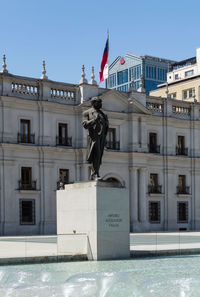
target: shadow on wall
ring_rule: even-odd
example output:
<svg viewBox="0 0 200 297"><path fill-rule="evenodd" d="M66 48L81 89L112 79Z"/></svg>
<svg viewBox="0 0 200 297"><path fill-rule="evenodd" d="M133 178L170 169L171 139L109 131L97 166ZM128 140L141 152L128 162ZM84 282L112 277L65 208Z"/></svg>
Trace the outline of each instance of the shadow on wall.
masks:
<svg viewBox="0 0 200 297"><path fill-rule="evenodd" d="M115 186L125 187L125 182L119 175L112 173L110 174L105 175L102 179L105 181L114 183L115 184L117 185Z"/></svg>

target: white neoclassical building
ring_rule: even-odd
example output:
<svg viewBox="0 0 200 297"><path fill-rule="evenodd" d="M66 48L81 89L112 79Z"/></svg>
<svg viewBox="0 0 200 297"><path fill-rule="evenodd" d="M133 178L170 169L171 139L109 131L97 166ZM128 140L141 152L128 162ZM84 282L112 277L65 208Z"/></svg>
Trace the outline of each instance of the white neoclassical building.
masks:
<svg viewBox="0 0 200 297"><path fill-rule="evenodd" d="M102 166L100 170L103 179L116 179L123 185L128 187L130 195L130 231L200 230L200 104L156 97L149 97L143 92L138 92L133 89L127 93L98 87L92 74L91 82L87 82L83 69L82 77L79 84L71 84L52 81L47 78L44 65L42 78L38 79L13 75L7 72L5 61L0 76L0 235L45 234L56 234L56 188L64 183L88 180L89 170L86 160L87 132L82 126L82 112L90 106L90 99L95 96L99 96L103 102L103 108L109 119L110 125Z"/></svg>

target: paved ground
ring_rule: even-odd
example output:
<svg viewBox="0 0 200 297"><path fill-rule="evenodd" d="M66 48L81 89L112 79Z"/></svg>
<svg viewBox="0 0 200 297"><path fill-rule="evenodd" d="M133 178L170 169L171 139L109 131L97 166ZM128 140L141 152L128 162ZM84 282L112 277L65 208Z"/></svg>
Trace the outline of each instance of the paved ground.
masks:
<svg viewBox="0 0 200 297"><path fill-rule="evenodd" d="M131 250L164 250L192 248L200 248L200 232L164 232L162 233L131 233L130 236L130 244Z"/></svg>
<svg viewBox="0 0 200 297"><path fill-rule="evenodd" d="M139 254L145 254L150 255L153 253L165 252L167 255L167 251L171 251L178 252L183 250L187 252L194 251L200 252L200 232L165 232L161 233L130 233L130 249L133 256ZM54 257L62 255L58 249L57 240L57 235L53 236L31 236L9 237L0 237L0 260L7 259L21 258L48 257Z"/></svg>

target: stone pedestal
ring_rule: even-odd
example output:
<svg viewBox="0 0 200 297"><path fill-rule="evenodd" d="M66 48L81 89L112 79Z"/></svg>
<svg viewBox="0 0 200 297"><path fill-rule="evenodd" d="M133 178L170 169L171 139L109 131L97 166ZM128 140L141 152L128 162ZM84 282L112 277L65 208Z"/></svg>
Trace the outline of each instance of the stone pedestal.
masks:
<svg viewBox="0 0 200 297"><path fill-rule="evenodd" d="M129 230L129 197L128 190L119 186L118 184L111 182L91 181L66 185L64 190L57 191L57 234L75 234L85 233L88 238L88 258L92 260L117 259L128 258L130 255Z"/></svg>

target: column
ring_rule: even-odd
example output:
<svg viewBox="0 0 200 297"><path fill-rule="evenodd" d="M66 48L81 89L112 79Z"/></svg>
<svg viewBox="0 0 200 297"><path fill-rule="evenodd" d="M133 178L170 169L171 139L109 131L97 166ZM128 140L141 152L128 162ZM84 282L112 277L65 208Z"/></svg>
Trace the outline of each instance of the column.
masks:
<svg viewBox="0 0 200 297"><path fill-rule="evenodd" d="M140 168L139 171L139 206L138 204L139 212L139 219L140 223L145 223L146 221L146 168Z"/></svg>
<svg viewBox="0 0 200 297"><path fill-rule="evenodd" d="M76 164L75 167L76 171L75 178L76 176L76 181L81 181L81 165L80 164Z"/></svg>
<svg viewBox="0 0 200 297"><path fill-rule="evenodd" d="M138 168L134 167L130 167L129 170L129 180L130 202L130 217L131 231L133 231L134 227L135 226L133 225L138 223Z"/></svg>

